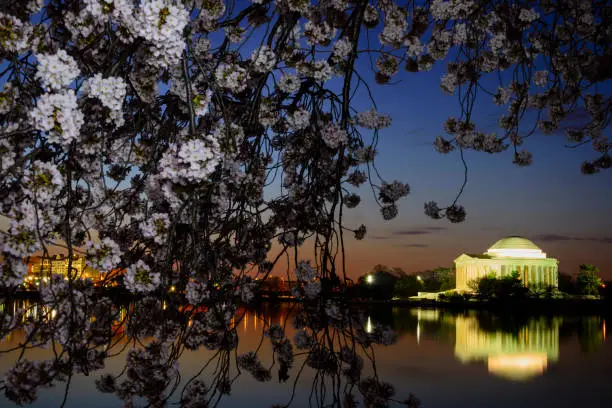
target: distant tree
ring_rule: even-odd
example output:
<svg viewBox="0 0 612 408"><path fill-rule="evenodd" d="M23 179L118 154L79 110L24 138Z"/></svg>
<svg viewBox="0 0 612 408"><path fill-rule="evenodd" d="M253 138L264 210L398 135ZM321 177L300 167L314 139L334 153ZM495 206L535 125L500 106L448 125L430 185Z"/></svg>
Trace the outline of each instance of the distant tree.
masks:
<svg viewBox="0 0 612 408"><path fill-rule="evenodd" d="M518 272L514 271L509 275L499 278L492 274L480 278L469 283L469 287L476 292L479 297L484 298L498 298L503 299L512 297L515 298L524 296L529 290L523 285Z"/></svg>
<svg viewBox="0 0 612 408"><path fill-rule="evenodd" d="M425 286L427 291L437 292L440 291L445 291L456 288L456 282L455 275L454 271L450 268L438 267L432 271L431 277L425 280Z"/></svg>
<svg viewBox="0 0 612 408"><path fill-rule="evenodd" d="M497 280L494 274L489 274L491 275L484 276L478 279L473 280L468 283L468 285L479 297L486 298L491 298L494 296L495 290L497 284Z"/></svg>
<svg viewBox="0 0 612 408"><path fill-rule="evenodd" d="M380 300L391 299L395 282L398 278L388 270L382 270L375 267L375 271L369 273L361 276L358 281L359 283L359 290L362 297L370 298Z"/></svg>
<svg viewBox="0 0 612 408"><path fill-rule="evenodd" d="M498 284L496 290L496 296L500 298L513 297L521 297L525 295L528 291L521 280L518 272L512 272L511 274L498 279Z"/></svg>
<svg viewBox="0 0 612 408"><path fill-rule="evenodd" d="M599 291L603 283L600 277L598 276L599 272L599 268L593 265L589 264L583 264L578 268L580 268L579 273L576 279L576 286L578 293L585 295L599 295Z"/></svg>
<svg viewBox="0 0 612 408"><path fill-rule="evenodd" d="M402 268L398 267L393 267L391 271L393 274L399 277L407 275L407 274Z"/></svg>
<svg viewBox="0 0 612 408"><path fill-rule="evenodd" d="M392 268L386 265L382 264L377 264L371 269L371 273L376 273L383 272L390 273L394 270Z"/></svg>
<svg viewBox="0 0 612 408"><path fill-rule="evenodd" d="M394 296L405 298L412 296L416 296L419 291L425 291L425 286L423 281L419 280L416 275L404 275L396 281L394 287L393 292Z"/></svg>
<svg viewBox="0 0 612 408"><path fill-rule="evenodd" d="M577 293L576 290L576 283L571 275L566 273L558 272L558 287L559 291L566 293L573 294Z"/></svg>
<svg viewBox="0 0 612 408"><path fill-rule="evenodd" d="M587 354L594 352L604 343L604 334L602 328L603 324L602 319L600 316L581 317L577 332L581 352Z"/></svg>

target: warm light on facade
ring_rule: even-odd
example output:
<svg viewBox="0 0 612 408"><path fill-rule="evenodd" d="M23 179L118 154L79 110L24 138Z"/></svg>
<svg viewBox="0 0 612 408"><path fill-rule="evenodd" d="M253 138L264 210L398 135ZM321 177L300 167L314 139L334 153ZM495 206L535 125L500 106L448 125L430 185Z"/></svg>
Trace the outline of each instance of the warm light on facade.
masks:
<svg viewBox="0 0 612 408"><path fill-rule="evenodd" d="M483 254L463 254L455 259L456 279L456 286L457 290L472 291L471 282L486 276L494 276L498 278L516 274L525 287L534 288L558 287L558 260L553 258L547 258L547 254L528 239L514 236L501 239L495 243Z"/></svg>
<svg viewBox="0 0 612 408"><path fill-rule="evenodd" d="M520 249L506 248L494 249L490 248L486 253L487 255L496 257L501 258L513 258L536 259L545 259L547 254L538 249Z"/></svg>

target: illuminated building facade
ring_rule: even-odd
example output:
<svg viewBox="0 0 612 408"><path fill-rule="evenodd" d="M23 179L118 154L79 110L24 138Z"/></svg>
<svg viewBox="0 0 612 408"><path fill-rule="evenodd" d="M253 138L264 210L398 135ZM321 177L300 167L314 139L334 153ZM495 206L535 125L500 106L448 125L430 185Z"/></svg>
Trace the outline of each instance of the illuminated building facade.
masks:
<svg viewBox="0 0 612 408"><path fill-rule="evenodd" d="M65 277L69 277L69 263L71 268L71 276L78 278L88 278L95 281L100 279L100 273L86 265L85 257L74 256L70 265L69 258L62 255L57 255L49 257L33 257L29 259L28 268L28 275L26 281L36 284L47 281L53 275L60 275Z"/></svg>
<svg viewBox="0 0 612 408"><path fill-rule="evenodd" d="M499 278L517 272L526 287L535 288L558 287L558 260L553 258L547 258L546 254L530 240L520 237L508 237L498 241L482 255L473 255L463 254L455 259L456 279L456 289L461 290L470 290L469 283L482 277L493 275Z"/></svg>

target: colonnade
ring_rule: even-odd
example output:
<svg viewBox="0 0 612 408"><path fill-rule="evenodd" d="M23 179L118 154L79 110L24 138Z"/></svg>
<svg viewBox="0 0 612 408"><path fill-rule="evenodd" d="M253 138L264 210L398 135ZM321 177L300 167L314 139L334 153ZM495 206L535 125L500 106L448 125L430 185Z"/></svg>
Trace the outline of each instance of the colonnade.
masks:
<svg viewBox="0 0 612 408"><path fill-rule="evenodd" d="M474 262L464 261L456 265L456 280L458 289L468 289L470 282L481 278L488 275L493 274L497 277L503 277L508 276L515 271L519 273L520 278L526 287L547 287L549 286L558 287L558 267L555 265L545 264L541 261L518 263L514 260L505 260L500 263L499 259L494 263L488 264L479 259Z"/></svg>
<svg viewBox="0 0 612 408"><path fill-rule="evenodd" d="M557 267L538 264L507 264L501 266L501 277L508 275L514 271L518 272L521 279L527 287L534 286L541 286L545 287L550 286L558 287L558 278Z"/></svg>

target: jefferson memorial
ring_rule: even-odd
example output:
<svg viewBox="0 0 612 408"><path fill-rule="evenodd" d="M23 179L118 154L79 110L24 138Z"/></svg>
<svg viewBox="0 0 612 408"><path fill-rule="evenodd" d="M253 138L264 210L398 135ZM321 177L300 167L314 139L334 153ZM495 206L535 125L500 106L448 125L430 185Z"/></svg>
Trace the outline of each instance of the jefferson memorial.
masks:
<svg viewBox="0 0 612 408"><path fill-rule="evenodd" d="M530 240L521 237L514 236L500 239L483 254L463 254L455 259L456 279L456 290L470 290L468 282L493 274L498 278L509 275L514 271L518 272L522 281L526 287L534 288L551 286L558 287L558 260L553 258L547 258L546 254Z"/></svg>

